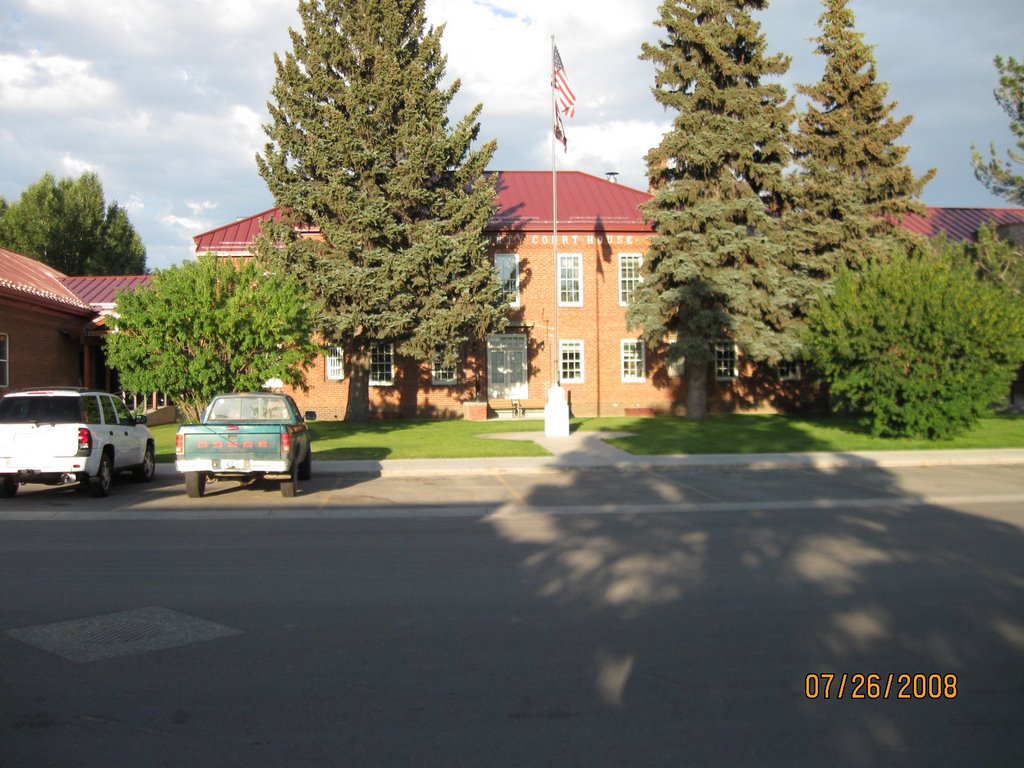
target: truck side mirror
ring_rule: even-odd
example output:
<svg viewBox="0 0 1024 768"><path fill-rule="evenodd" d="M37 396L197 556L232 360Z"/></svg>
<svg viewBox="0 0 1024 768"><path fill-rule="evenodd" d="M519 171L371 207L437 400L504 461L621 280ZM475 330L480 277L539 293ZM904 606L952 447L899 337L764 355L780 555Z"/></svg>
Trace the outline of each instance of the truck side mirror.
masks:
<svg viewBox="0 0 1024 768"><path fill-rule="evenodd" d="M317 413L314 411L306 411L303 418L307 421L315 421L317 418Z"/></svg>

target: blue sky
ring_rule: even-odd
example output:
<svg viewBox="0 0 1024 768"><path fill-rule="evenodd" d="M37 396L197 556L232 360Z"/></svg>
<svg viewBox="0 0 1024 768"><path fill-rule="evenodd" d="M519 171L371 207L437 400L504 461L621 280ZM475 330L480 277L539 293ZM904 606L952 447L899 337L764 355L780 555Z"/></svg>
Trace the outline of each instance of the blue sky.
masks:
<svg viewBox="0 0 1024 768"><path fill-rule="evenodd" d="M0 193L11 201L47 171L59 177L94 170L103 182L107 199L126 207L147 248L149 266L159 269L192 257L191 236L274 205L252 159L263 146L274 54L291 50L287 27L299 25L295 0L5 0L0 9ZM481 139L498 139L493 169L542 170L550 169L550 43L553 34L578 98L576 118L566 122L569 150L556 153L559 170L618 171L620 183L645 188L643 153L657 142L671 120L650 95L654 69L637 58L642 42L658 40L656 0L426 0L430 23L446 25L443 41L450 75L463 81L451 115L456 120L477 103L483 103ZM928 205L968 207L1006 206L975 180L970 165L971 145L1013 147L1008 119L992 98L997 79L992 60L996 54L1024 59L1024 12L1018 0L850 0L860 31L874 48L880 80L888 82L896 116L914 115L902 143L910 146L909 163L919 175L931 167L939 171L922 196ZM757 15L772 50L785 52L794 59L784 84L812 83L821 77L823 60L812 52L821 0L777 0Z"/></svg>

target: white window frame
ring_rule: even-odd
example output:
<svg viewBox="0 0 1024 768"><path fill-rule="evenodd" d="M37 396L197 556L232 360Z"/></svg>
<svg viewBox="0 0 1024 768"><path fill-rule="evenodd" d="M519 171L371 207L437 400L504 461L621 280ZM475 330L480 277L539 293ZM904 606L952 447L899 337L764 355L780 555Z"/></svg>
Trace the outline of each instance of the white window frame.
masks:
<svg viewBox="0 0 1024 768"><path fill-rule="evenodd" d="M0 332L0 387L9 387L10 350L10 335L4 332Z"/></svg>
<svg viewBox="0 0 1024 768"><path fill-rule="evenodd" d="M339 381L345 379L344 366L344 349L339 346L331 346L325 348L324 352L325 362L325 379L328 381Z"/></svg>
<svg viewBox="0 0 1024 768"><path fill-rule="evenodd" d="M802 375L802 368L799 360L781 360L776 368L777 375L780 381L796 381L801 379Z"/></svg>
<svg viewBox="0 0 1024 768"><path fill-rule="evenodd" d="M369 386L384 387L394 385L394 348L392 344L377 343L372 345L370 349L369 374ZM386 365L388 372L387 378L383 378L379 375Z"/></svg>
<svg viewBox="0 0 1024 768"><path fill-rule="evenodd" d="M642 273L643 255L639 253L623 253L618 256L619 278L619 305L624 307L629 305L632 294L643 281ZM627 275L627 267L631 274Z"/></svg>
<svg viewBox="0 0 1024 768"><path fill-rule="evenodd" d="M443 355L443 350L439 349L435 354L431 362L431 381L433 385L453 385L458 383L458 366L457 364L447 368L441 365L441 359Z"/></svg>
<svg viewBox="0 0 1024 768"><path fill-rule="evenodd" d="M558 285L558 305L564 307L582 307L584 302L582 253L570 253L568 254L559 254ZM564 298L567 293L576 293L576 298L568 300ZM565 271L568 266L575 275L565 276Z"/></svg>
<svg viewBox="0 0 1024 768"><path fill-rule="evenodd" d="M646 381L646 364L644 344L642 340L634 339L620 339L620 367L621 379L623 383L641 383ZM634 366L639 368L639 375L628 370Z"/></svg>
<svg viewBox="0 0 1024 768"><path fill-rule="evenodd" d="M584 340L564 339L559 341L560 350L559 359L559 377L560 383L577 384L585 383L585 361ZM579 357L578 368L578 375L574 377L570 378L566 376L566 353L572 354L577 352Z"/></svg>
<svg viewBox="0 0 1024 768"><path fill-rule="evenodd" d="M739 354L736 343L729 340L715 342L714 349L715 381L733 381L738 378Z"/></svg>
<svg viewBox="0 0 1024 768"><path fill-rule="evenodd" d="M494 257L495 268L501 288L502 297L507 299L509 306L516 307L520 306L519 254L497 253ZM509 282L513 285L512 290L508 290Z"/></svg>

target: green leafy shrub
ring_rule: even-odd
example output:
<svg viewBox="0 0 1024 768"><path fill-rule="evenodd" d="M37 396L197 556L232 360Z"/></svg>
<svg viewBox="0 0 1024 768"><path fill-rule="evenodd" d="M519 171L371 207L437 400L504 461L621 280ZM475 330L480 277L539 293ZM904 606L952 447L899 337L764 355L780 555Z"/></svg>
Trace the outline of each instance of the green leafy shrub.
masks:
<svg viewBox="0 0 1024 768"><path fill-rule="evenodd" d="M873 262L859 272L845 271L837 279L833 291L809 312L805 344L808 358L822 374L838 404L858 415L875 436L945 438L965 430L1005 397L1024 358L1024 302L1004 288L977 280L971 270L957 267L949 254L923 249L910 255L898 254L888 263Z"/></svg>

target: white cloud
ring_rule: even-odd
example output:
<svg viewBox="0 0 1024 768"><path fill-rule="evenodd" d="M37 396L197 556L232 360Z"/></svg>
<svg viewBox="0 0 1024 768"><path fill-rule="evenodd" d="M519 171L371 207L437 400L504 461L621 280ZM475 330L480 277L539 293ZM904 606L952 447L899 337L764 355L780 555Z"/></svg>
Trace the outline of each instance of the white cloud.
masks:
<svg viewBox="0 0 1024 768"><path fill-rule="evenodd" d="M206 212L215 210L219 207L218 203L211 201L203 201L199 202L195 201L187 201L186 205L192 212L194 216L198 216Z"/></svg>
<svg viewBox="0 0 1024 768"><path fill-rule="evenodd" d="M64 113L74 110L98 111L111 101L117 90L113 83L96 75L90 62L61 55L44 56L35 51L28 54L6 53L0 54L0 109L16 112L36 112Z"/></svg>
<svg viewBox="0 0 1024 768"><path fill-rule="evenodd" d="M96 166L83 160L73 157L69 154L65 154L61 160L61 166L65 175L77 177L88 171L97 171Z"/></svg>
<svg viewBox="0 0 1024 768"><path fill-rule="evenodd" d="M566 153L567 163L588 169L597 176L608 172L619 172L618 182L641 189L647 187L645 156L651 148L657 146L668 127L667 123L660 123L645 121L614 121L582 126L570 132L567 126L570 150Z"/></svg>
<svg viewBox="0 0 1024 768"><path fill-rule="evenodd" d="M160 217L160 222L169 227L186 232L191 236L204 230L207 226L209 222L200 218L192 217L193 218L179 216L172 214L167 214Z"/></svg>

